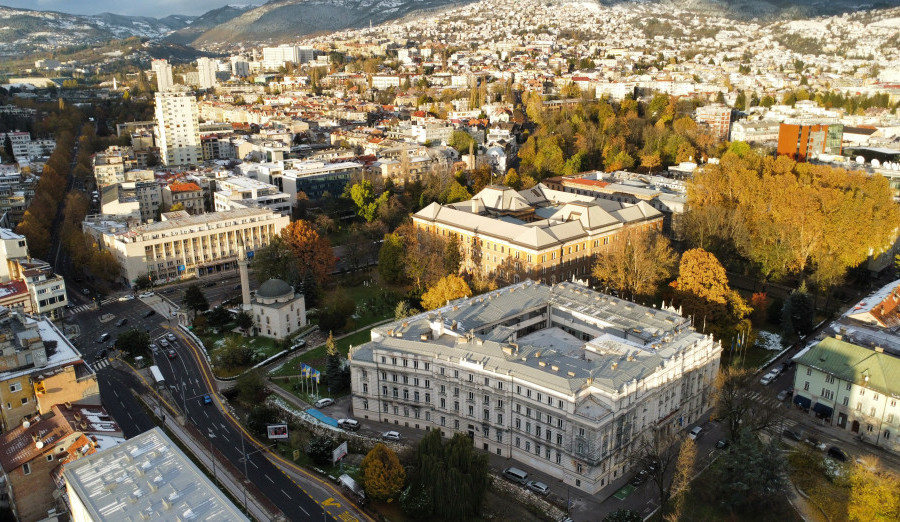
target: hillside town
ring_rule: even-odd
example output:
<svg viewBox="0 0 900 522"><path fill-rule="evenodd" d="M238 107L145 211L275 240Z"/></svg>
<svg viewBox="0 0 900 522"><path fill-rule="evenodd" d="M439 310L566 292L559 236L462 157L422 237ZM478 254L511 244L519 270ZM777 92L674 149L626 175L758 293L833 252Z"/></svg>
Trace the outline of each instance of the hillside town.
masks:
<svg viewBox="0 0 900 522"><path fill-rule="evenodd" d="M871 9L813 18L730 18L663 4L485 0L403 16L395 21L277 41L203 44L192 58L153 55L157 36L124 39L86 59L40 49L20 70L3 70L0 91L0 403L0 509L19 520L516 520L895 520L900 518L900 398L900 74L900 8Z"/></svg>

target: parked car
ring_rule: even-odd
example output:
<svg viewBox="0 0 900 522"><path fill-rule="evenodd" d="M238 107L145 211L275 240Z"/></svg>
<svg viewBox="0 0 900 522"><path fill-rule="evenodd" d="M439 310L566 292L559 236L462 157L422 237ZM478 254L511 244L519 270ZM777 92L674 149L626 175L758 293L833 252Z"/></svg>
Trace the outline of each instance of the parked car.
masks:
<svg viewBox="0 0 900 522"><path fill-rule="evenodd" d="M526 483L526 487L534 492L539 494L545 496L549 494L549 486L541 482L537 481L529 481Z"/></svg>
<svg viewBox="0 0 900 522"><path fill-rule="evenodd" d="M513 467L508 467L503 472L503 476L509 480L523 485L527 484L528 473L520 469Z"/></svg>
<svg viewBox="0 0 900 522"><path fill-rule="evenodd" d="M781 391L776 395L777 400L782 401L786 400L792 393L792 391L788 389L786 389Z"/></svg>
<svg viewBox="0 0 900 522"><path fill-rule="evenodd" d="M212 400L210 395L208 394L206 394L202 396L202 403L205 405L212 404Z"/></svg>
<svg viewBox="0 0 900 522"><path fill-rule="evenodd" d="M322 398L315 402L314 406L317 408L322 408L327 407L334 404L334 400L330 398Z"/></svg>
<svg viewBox="0 0 900 522"><path fill-rule="evenodd" d="M173 349L168 349L166 352L168 358L171 359L175 359L177 356L177 352Z"/></svg>
<svg viewBox="0 0 900 522"><path fill-rule="evenodd" d="M175 335L171 333L167 333L166 335L166 339L170 342L174 342L176 341L176 337Z"/></svg>
<svg viewBox="0 0 900 522"><path fill-rule="evenodd" d="M155 310L151 309L146 312L145 312L144 316L145 318L153 316L156 313Z"/></svg>
<svg viewBox="0 0 900 522"><path fill-rule="evenodd" d="M360 429L360 421L353 419L342 418L337 421L339 427L346 430L351 431L356 431Z"/></svg>
<svg viewBox="0 0 900 522"><path fill-rule="evenodd" d="M382 434L382 439L388 441L392 441L399 442L401 439L401 435L396 431L388 431Z"/></svg>
<svg viewBox="0 0 900 522"><path fill-rule="evenodd" d="M110 334L108 333L103 333L96 339L96 343L100 344L105 342L110 338Z"/></svg>
<svg viewBox="0 0 900 522"><path fill-rule="evenodd" d="M827 452L828 456L840 461L845 462L849 460L849 455L837 446L831 446Z"/></svg>
<svg viewBox="0 0 900 522"><path fill-rule="evenodd" d="M170 346L169 342L164 338L160 338L158 342L162 347L167 348Z"/></svg>
<svg viewBox="0 0 900 522"><path fill-rule="evenodd" d="M715 447L718 449L723 449L728 447L729 443L730 442L726 439L721 439L716 442Z"/></svg>
<svg viewBox="0 0 900 522"><path fill-rule="evenodd" d="M120 320L116 322L116 326L119 327L121 327L128 323L128 319L126 318L121 318Z"/></svg>
<svg viewBox="0 0 900 522"><path fill-rule="evenodd" d="M643 484L647 481L649 477L649 473L646 469L642 469L634 476L630 482L631 486L637 487Z"/></svg>
<svg viewBox="0 0 900 522"><path fill-rule="evenodd" d="M766 374L760 379L760 384L766 385L770 384L775 378L778 375L772 372L770 372Z"/></svg>
<svg viewBox="0 0 900 522"><path fill-rule="evenodd" d="M782 431L782 435L784 438L799 442L803 440L803 433L787 428Z"/></svg>
<svg viewBox="0 0 900 522"><path fill-rule="evenodd" d="M141 298L147 298L151 297L155 295L154 292L150 291L142 293L138 296Z"/></svg>
<svg viewBox="0 0 900 522"><path fill-rule="evenodd" d="M698 426L696 426L690 430L688 437L693 440L695 440L699 439L703 432L703 431L702 427Z"/></svg>
<svg viewBox="0 0 900 522"><path fill-rule="evenodd" d="M150 347L152 353L156 353L158 350L159 349L157 345L153 343L152 342L149 346L149 349Z"/></svg>
<svg viewBox="0 0 900 522"><path fill-rule="evenodd" d="M771 374L772 374L777 378L780 374L782 370L780 367L776 366L777 367L773 367L769 372Z"/></svg>

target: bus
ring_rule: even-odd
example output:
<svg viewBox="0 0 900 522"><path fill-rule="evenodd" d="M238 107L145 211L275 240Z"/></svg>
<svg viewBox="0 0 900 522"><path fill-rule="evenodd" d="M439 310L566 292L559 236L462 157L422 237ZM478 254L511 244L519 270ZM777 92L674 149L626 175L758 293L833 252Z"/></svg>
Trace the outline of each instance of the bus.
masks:
<svg viewBox="0 0 900 522"><path fill-rule="evenodd" d="M149 368L154 381L154 385L155 384L157 388L163 388L165 384L164 378L158 366L154 365Z"/></svg>

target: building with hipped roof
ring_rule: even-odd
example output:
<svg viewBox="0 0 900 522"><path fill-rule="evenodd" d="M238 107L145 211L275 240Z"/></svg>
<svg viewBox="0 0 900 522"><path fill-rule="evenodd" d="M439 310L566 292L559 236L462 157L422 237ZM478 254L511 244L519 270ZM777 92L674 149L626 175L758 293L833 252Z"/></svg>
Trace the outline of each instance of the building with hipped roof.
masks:
<svg viewBox="0 0 900 522"><path fill-rule="evenodd" d="M710 386L718 372L721 345L710 336L695 331L688 320L671 308L647 308L567 282L550 286L527 281L479 296L453 301L439 309L372 328L370 342L350 349L353 411L356 417L417 429L438 429L447 437L455 433L469 434L477 448L521 462L593 495L626 473L632 465L626 457L653 431L675 432L698 420L710 406Z"/></svg>
<svg viewBox="0 0 900 522"><path fill-rule="evenodd" d="M818 418L825 425L859 435L866 441L900 455L900 350L900 280L896 280L870 294L848 310L829 326L826 337L805 348L794 357L797 367L793 385L795 406Z"/></svg>
<svg viewBox="0 0 900 522"><path fill-rule="evenodd" d="M528 278L551 283L586 276L590 271L596 254L604 250L626 229L662 229L663 214L644 201L633 204L554 190L541 184L519 192L502 185L488 186L469 200L446 205L433 203L413 215L413 221L418 230L445 238L458 237L463 255L463 269L472 271L480 270L508 283Z"/></svg>

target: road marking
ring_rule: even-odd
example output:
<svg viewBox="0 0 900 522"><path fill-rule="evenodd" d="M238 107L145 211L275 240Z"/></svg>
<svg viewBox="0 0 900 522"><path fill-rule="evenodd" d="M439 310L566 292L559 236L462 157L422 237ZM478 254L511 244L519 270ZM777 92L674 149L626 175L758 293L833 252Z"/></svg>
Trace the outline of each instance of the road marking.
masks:
<svg viewBox="0 0 900 522"><path fill-rule="evenodd" d="M259 469L259 467L256 463L251 460L248 460L248 462L256 468Z"/></svg>
<svg viewBox="0 0 900 522"><path fill-rule="evenodd" d="M208 420L209 418L209 417L208 413L204 410L203 414L204 412L204 414L207 418Z"/></svg>
<svg viewBox="0 0 900 522"><path fill-rule="evenodd" d="M267 475L263 475L273 484L275 484L275 481L266 474Z"/></svg>
<svg viewBox="0 0 900 522"><path fill-rule="evenodd" d="M119 398L118 394L114 388L113 392L116 397Z"/></svg>
<svg viewBox="0 0 900 522"><path fill-rule="evenodd" d="M291 498L289 494L282 489L280 491L288 498L290 499Z"/></svg>
<svg viewBox="0 0 900 522"><path fill-rule="evenodd" d="M322 502L323 507L324 506L337 507L341 507L341 504L335 501L336 500L332 497L331 497Z"/></svg>

